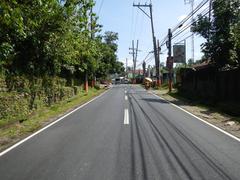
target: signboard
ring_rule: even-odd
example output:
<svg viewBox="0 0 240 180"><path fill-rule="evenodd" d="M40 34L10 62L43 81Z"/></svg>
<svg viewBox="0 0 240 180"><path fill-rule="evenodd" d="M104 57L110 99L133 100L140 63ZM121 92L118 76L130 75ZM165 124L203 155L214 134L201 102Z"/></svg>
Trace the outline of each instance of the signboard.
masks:
<svg viewBox="0 0 240 180"><path fill-rule="evenodd" d="M174 63L173 57L168 57L167 60L167 66L168 70L172 70L173 68L173 61Z"/></svg>
<svg viewBox="0 0 240 180"><path fill-rule="evenodd" d="M186 58L185 45L174 45L173 47L173 51L174 63L186 63Z"/></svg>

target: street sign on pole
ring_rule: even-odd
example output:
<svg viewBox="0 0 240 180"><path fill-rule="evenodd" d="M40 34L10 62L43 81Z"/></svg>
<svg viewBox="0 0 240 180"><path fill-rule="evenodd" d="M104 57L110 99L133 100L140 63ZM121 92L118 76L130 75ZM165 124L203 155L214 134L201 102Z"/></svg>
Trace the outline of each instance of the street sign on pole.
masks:
<svg viewBox="0 0 240 180"><path fill-rule="evenodd" d="M173 48L173 55L174 63L186 63L186 58L185 45L180 44L182 45L180 45L176 44L178 45L174 45Z"/></svg>
<svg viewBox="0 0 240 180"><path fill-rule="evenodd" d="M173 63L174 63L173 57L167 57L167 65L166 65L169 71L172 71L173 67Z"/></svg>

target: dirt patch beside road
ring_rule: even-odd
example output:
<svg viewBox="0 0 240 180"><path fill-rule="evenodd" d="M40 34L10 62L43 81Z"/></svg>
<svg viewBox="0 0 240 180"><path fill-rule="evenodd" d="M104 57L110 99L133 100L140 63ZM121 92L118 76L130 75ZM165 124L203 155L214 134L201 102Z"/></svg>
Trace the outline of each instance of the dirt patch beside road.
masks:
<svg viewBox="0 0 240 180"><path fill-rule="evenodd" d="M172 103L177 105L191 113L208 122L222 129L239 138L240 138L240 117L235 117L219 112L213 108L200 105L195 102L192 102L188 100L184 100L183 98L178 98L168 94L168 90L153 90L152 92L157 95Z"/></svg>

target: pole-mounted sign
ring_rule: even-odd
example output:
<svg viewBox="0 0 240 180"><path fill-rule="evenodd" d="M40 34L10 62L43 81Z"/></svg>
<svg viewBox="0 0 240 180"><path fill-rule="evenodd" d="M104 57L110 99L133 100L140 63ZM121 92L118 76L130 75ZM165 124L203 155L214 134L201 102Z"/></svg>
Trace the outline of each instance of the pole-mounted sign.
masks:
<svg viewBox="0 0 240 180"><path fill-rule="evenodd" d="M185 45L174 45L173 48L173 55L174 63L186 63L186 56Z"/></svg>
<svg viewBox="0 0 240 180"><path fill-rule="evenodd" d="M166 65L169 71L171 72L173 68L173 64L174 62L173 57L167 57L167 61L166 62L167 64Z"/></svg>

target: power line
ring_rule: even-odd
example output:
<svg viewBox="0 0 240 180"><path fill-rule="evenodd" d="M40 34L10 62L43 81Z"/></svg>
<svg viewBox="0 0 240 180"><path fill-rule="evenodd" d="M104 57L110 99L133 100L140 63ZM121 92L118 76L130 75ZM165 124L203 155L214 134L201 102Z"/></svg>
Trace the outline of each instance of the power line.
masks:
<svg viewBox="0 0 240 180"><path fill-rule="evenodd" d="M187 32L184 34L179 38L174 41L174 43L179 41L183 38L188 34L190 33L188 32ZM191 35L192 35L192 34L191 33Z"/></svg>
<svg viewBox="0 0 240 180"><path fill-rule="evenodd" d="M193 18L193 15L197 13L209 0L203 0L193 11L188 14L186 18L185 18L180 22L173 28L172 33L176 31L178 29L182 27L184 23L188 21L192 16ZM160 46L163 46L167 40L168 39L168 35L167 35L162 39L164 40L161 40Z"/></svg>
<svg viewBox="0 0 240 180"><path fill-rule="evenodd" d="M102 0L98 11L98 17L100 15L104 1L105 0Z"/></svg>
<svg viewBox="0 0 240 180"><path fill-rule="evenodd" d="M174 44L178 44L182 42L183 41L187 40L188 38L192 37L192 34L179 41Z"/></svg>
<svg viewBox="0 0 240 180"><path fill-rule="evenodd" d="M175 26L172 30L172 32L176 31L179 27L180 26L184 24L186 22L192 17L193 17L193 15L197 13L205 4L208 4L206 3L210 0L203 0L199 5L188 14L186 18L185 18Z"/></svg>
<svg viewBox="0 0 240 180"><path fill-rule="evenodd" d="M185 28L177 32L172 38L173 39L177 37L177 36L181 34L193 25L191 24L194 23L198 21L199 20L193 20L195 21L190 23L186 26L185 27ZM202 15L205 16L210 12L208 11L204 14Z"/></svg>

